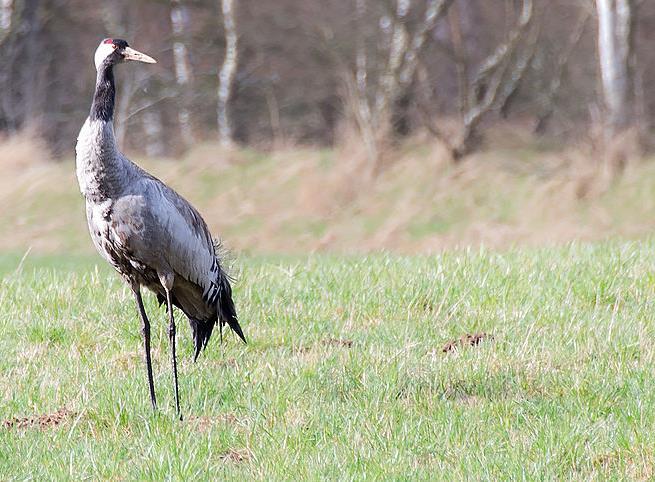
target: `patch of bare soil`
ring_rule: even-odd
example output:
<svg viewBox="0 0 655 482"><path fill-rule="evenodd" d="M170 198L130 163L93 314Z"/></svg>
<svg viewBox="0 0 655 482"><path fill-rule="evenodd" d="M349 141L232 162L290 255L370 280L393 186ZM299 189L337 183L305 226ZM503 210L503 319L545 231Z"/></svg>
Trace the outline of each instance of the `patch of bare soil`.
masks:
<svg viewBox="0 0 655 482"><path fill-rule="evenodd" d="M336 346L340 347L351 348L353 345L353 341L348 339L327 338L327 339L321 341L320 343L325 346Z"/></svg>
<svg viewBox="0 0 655 482"><path fill-rule="evenodd" d="M476 346L480 344L483 340L493 340L494 336L488 333L480 332L482 333L468 334L462 335L460 338L450 341L443 346L442 352L447 353L451 352L456 351L461 348L472 346Z"/></svg>
<svg viewBox="0 0 655 482"><path fill-rule="evenodd" d="M61 424L71 417L75 416L75 412L73 412L64 407L50 414L38 415L28 417L7 419L2 422L2 427L6 429L15 429L38 428L42 430L55 427Z"/></svg>
<svg viewBox="0 0 655 482"><path fill-rule="evenodd" d="M640 448L632 450L619 450L598 455L592 459L592 464L603 472L622 471L625 475L626 479L631 480L653 480L653 476L655 472L653 452L652 449Z"/></svg>
<svg viewBox="0 0 655 482"><path fill-rule="evenodd" d="M239 366L238 362L237 361L234 357L231 357L220 360L217 364L222 367L234 368L238 368Z"/></svg>
<svg viewBox="0 0 655 482"><path fill-rule="evenodd" d="M221 459L227 462L238 463L242 463L248 461L252 456L251 452L246 449L230 449L221 455Z"/></svg>
<svg viewBox="0 0 655 482"><path fill-rule="evenodd" d="M200 432L205 432L209 430L214 426L221 424L231 425L235 425L239 423L239 421L235 415L227 413L225 414L221 414L217 416L191 416L186 420Z"/></svg>
<svg viewBox="0 0 655 482"><path fill-rule="evenodd" d="M347 348L351 348L353 345L353 341L348 339L334 338L328 338L320 340L315 344L311 345L301 346L295 349L296 352L301 354L309 352L319 345L327 347L330 346Z"/></svg>

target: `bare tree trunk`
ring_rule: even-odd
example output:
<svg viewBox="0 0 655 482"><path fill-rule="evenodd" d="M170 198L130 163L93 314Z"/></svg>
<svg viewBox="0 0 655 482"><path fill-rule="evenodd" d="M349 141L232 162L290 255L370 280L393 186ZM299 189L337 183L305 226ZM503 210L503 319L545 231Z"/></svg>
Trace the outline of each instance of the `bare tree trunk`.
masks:
<svg viewBox="0 0 655 482"><path fill-rule="evenodd" d="M515 56L514 64L500 90L496 103L496 108L503 118L507 118L511 102L518 90L520 83L533 60L535 55L538 37L539 37L539 28L533 27L531 31L526 35L522 47Z"/></svg>
<svg viewBox="0 0 655 482"><path fill-rule="evenodd" d="M446 15L454 0L428 0L422 22L418 26L412 37L410 45L404 55L404 62L399 75L400 84L405 88L409 86L413 80L418 66L419 55L426 45L430 32L435 28L439 20Z"/></svg>
<svg viewBox="0 0 655 482"><path fill-rule="evenodd" d="M369 60L363 31L364 22L368 19L367 4L366 0L355 0L355 9L359 34L357 39L355 57L355 72L348 76L348 86L352 108L359 132L367 151L371 176L375 175L379 163L380 143L391 135L392 119L392 111L412 83L416 75L419 56L426 44L430 33L445 14L453 0L424 0L425 10L413 33L408 32L406 23L412 4L412 0L396 0L393 9L379 19L378 24L382 31L382 37L378 43L378 50L384 53L384 59L376 66ZM370 79L378 79L376 86Z"/></svg>
<svg viewBox="0 0 655 482"><path fill-rule="evenodd" d="M483 62L471 84L468 96L469 108L463 117L463 130L459 145L453 150L453 158L457 161L471 152L476 146L478 139L477 128L484 115L491 111L495 106L500 106L509 96L523 76L531 58L536 40L536 36L530 37L529 33L534 19L534 11L533 0L523 0L523 6L515 27L509 34L507 40L499 45ZM509 92L506 98L502 92ZM515 55L518 49L520 54Z"/></svg>
<svg viewBox="0 0 655 482"><path fill-rule="evenodd" d="M284 138L281 127L279 105L273 87L266 88L266 100L269 113L269 118L274 141L278 145L282 143Z"/></svg>
<svg viewBox="0 0 655 482"><path fill-rule="evenodd" d="M13 98L14 89L12 89L13 60L15 56L16 46L11 41L16 32L19 21L18 14L12 0L1 0L0 29L0 62L2 62L2 68L0 68L0 125L11 133L17 129L17 121Z"/></svg>
<svg viewBox="0 0 655 482"><path fill-rule="evenodd" d="M178 121L181 135L184 145L188 146L192 144L194 140L193 131L189 106L189 92L192 76L187 48L184 42L188 25L188 14L186 6L181 4L180 0L173 0L170 12L170 16L172 28L175 40L173 44L173 52L176 80L180 93L181 99L178 111Z"/></svg>
<svg viewBox="0 0 655 482"><path fill-rule="evenodd" d="M410 0L398 0L395 14L392 21L392 33L387 64L381 76L381 81L376 98L374 119L376 123L375 128L384 134L389 122L390 108L408 87L415 77L419 55L425 46L429 32L433 30L437 23L447 12L453 0L427 0L424 17L411 37L407 31L405 24L406 17L411 6Z"/></svg>
<svg viewBox="0 0 655 482"><path fill-rule="evenodd" d="M387 64L381 75L380 87L376 96L375 109L376 115L374 127L377 130L382 130L381 135L386 135L386 132L389 127L390 107L397 93L399 85L399 72L405 55L407 51L408 35L404 23L409 9L411 5L409 0L397 0L397 4L395 13L395 17L392 23L393 27L389 47L389 55Z"/></svg>
<svg viewBox="0 0 655 482"><path fill-rule="evenodd" d="M534 9L533 0L522 0L522 7L513 27L508 33L507 38L496 47L491 54L483 60L472 80L468 79L465 68L460 67L459 79L460 107L465 107L462 111L462 130L458 140L453 141L452 136L443 132L432 123L426 110L419 105L419 110L429 131L443 142L451 152L454 161L457 162L476 148L479 140L478 126L485 115L494 110L506 109L509 101L516 91L534 56L539 30L534 24ZM460 19L455 9L450 17L450 31L454 47L455 62L463 62L466 67L466 53L462 46Z"/></svg>
<svg viewBox="0 0 655 482"><path fill-rule="evenodd" d="M145 148L146 154L150 157L162 157L165 153L165 147L163 141L163 128L160 110L149 109L144 111L143 118L143 127L145 134Z"/></svg>
<svg viewBox="0 0 655 482"><path fill-rule="evenodd" d="M458 107L462 117L469 107L468 98L468 84L469 80L468 63L468 54L463 37L459 6L455 1L449 11L449 22L450 32L455 58L455 63L457 75L459 96L458 99Z"/></svg>
<svg viewBox="0 0 655 482"><path fill-rule="evenodd" d="M537 117L534 129L535 133L540 134L545 131L547 124L555 109L556 100L562 85L562 81L570 58L577 45L579 44L590 16L590 12L587 8L583 9L566 45L558 55L556 67L553 75L544 92L538 96L539 111Z"/></svg>
<svg viewBox="0 0 655 482"><path fill-rule="evenodd" d="M21 67L21 74L23 121L23 127L33 127L38 121L37 117L39 114L38 104L40 93L41 93L37 87L40 76L41 58L39 54L40 46L39 37L42 26L41 20L39 17L40 0L25 0L23 4L23 12L21 20L21 30L25 32L23 42L25 42L24 53L25 57L20 59Z"/></svg>
<svg viewBox="0 0 655 482"><path fill-rule="evenodd" d="M363 24L367 11L367 4L366 0L356 0L356 15L358 31L356 50L356 64L355 81L354 96L356 105L355 116L364 145L366 149L369 162L376 163L378 158L378 151L375 136L372 118L371 108L368 97L368 58L365 39L363 33Z"/></svg>
<svg viewBox="0 0 655 482"><path fill-rule="evenodd" d="M0 0L0 43L4 39L6 35L9 31L11 26L11 22L13 9L13 0Z"/></svg>
<svg viewBox="0 0 655 482"><path fill-rule="evenodd" d="M598 45L605 110L607 135L611 138L630 126L632 114L632 90L633 84L630 66L632 52L633 18L634 4L633 0L596 0L598 15Z"/></svg>
<svg viewBox="0 0 655 482"><path fill-rule="evenodd" d="M222 67L219 73L218 104L217 109L217 118L219 135L219 139L222 145L230 147L233 143L233 132L229 106L229 102L233 91L233 86L238 64L238 40L236 18L234 7L236 0L221 0L226 46L225 55Z"/></svg>

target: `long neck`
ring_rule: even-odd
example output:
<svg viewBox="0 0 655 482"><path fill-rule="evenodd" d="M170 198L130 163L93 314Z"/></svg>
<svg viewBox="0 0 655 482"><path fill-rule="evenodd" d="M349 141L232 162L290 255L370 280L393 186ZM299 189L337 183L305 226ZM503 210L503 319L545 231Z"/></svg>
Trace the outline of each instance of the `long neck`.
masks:
<svg viewBox="0 0 655 482"><path fill-rule="evenodd" d="M113 70L113 64L104 62L98 70L95 91L92 105L90 115L91 120L100 120L110 122L113 120L114 107L115 103L115 84Z"/></svg>
<svg viewBox="0 0 655 482"><path fill-rule="evenodd" d="M113 122L115 87L112 65L103 64L98 71L96 86L89 118L81 130L76 148L77 175L82 193L89 199L97 202L116 196L123 189L129 166L117 148L113 128Z"/></svg>

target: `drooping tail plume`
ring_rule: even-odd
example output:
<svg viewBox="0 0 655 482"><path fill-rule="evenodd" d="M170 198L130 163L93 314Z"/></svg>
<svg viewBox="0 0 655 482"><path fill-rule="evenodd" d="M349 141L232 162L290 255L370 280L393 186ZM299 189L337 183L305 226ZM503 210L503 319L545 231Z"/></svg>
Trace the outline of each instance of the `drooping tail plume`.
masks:
<svg viewBox="0 0 655 482"><path fill-rule="evenodd" d="M218 322L221 333L221 342L222 340L222 328L226 324L235 332L244 343L246 343L246 339L238 322L238 318L232 297L232 291L228 275L219 267L217 283L218 288L217 307L217 320L203 321L193 319L189 319L193 334L194 348L194 361L197 359L201 351L206 348L211 336L216 322Z"/></svg>
<svg viewBox="0 0 655 482"><path fill-rule="evenodd" d="M232 291L229 279L226 273L221 269L219 269L218 288L219 286L218 309L218 316L221 327L225 322L235 332L244 343L248 343L238 322L236 311L232 298Z"/></svg>

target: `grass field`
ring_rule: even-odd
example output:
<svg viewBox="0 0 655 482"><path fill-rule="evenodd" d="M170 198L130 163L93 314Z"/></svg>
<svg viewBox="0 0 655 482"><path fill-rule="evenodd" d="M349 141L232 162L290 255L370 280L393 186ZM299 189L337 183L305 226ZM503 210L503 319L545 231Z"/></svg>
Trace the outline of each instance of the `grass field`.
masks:
<svg viewBox="0 0 655 482"><path fill-rule="evenodd" d="M249 344L245 347L229 334L221 348L217 336L197 364L192 363L189 328L180 316L179 347L184 422L175 420L164 314L149 295L146 305L154 325L154 364L160 411L153 414L149 405L138 323L130 292L98 258L26 257L6 255L0 258L0 424L0 479L185 479L443 479L463 478L522 479L652 478L655 474L655 241L617 242L546 249L456 252L433 257L361 256L243 257L236 260L236 300ZM478 345L443 353L442 346L466 333L493 334Z"/></svg>

